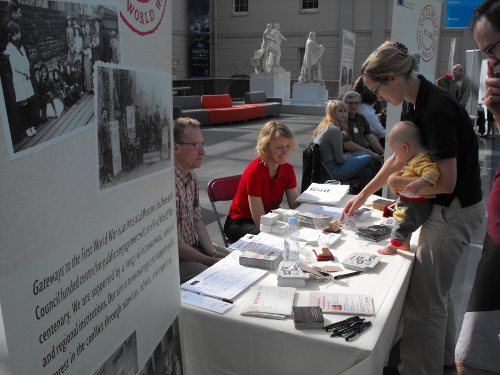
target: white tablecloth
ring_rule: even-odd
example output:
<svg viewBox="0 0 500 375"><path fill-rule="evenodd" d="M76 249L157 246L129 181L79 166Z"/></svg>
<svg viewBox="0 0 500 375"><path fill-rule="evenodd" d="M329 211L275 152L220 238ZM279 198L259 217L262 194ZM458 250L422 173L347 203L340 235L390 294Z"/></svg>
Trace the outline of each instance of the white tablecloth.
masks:
<svg viewBox="0 0 500 375"><path fill-rule="evenodd" d="M183 304L180 316L187 375L212 374L250 374L343 374L347 375L382 374L384 365L391 348L400 317L414 257L412 253L398 251L398 255L386 256L368 273L350 278L348 284L344 286L335 284L327 288L327 282L307 281L306 287L297 289L294 301L295 306L308 306L308 291L325 291L334 293L365 294L372 295L376 315L363 317L372 321L372 326L350 343L339 337L332 338L323 330L296 330L292 319L277 320L239 315L245 298L245 291L234 299L235 306L223 315ZM375 252L389 240L372 243L358 239L350 230L342 232L342 239L331 252L340 261L354 251ZM277 285L276 272L271 272L257 281L256 285ZM324 313L325 324L345 319L351 315ZM380 222L381 211L373 210L379 218L372 217L360 224L367 225ZM234 251L223 262L238 262L239 251ZM300 210L306 210L313 205L302 205Z"/></svg>

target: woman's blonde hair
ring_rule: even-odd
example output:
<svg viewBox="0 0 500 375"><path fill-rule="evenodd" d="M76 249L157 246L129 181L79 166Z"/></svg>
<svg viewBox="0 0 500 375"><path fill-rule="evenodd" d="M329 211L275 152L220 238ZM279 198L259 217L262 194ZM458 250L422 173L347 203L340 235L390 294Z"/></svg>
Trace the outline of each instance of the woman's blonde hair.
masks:
<svg viewBox="0 0 500 375"><path fill-rule="evenodd" d="M393 43L389 41L386 41L371 54L362 65L361 74L369 77L376 82L389 83L388 73L394 73L400 76L407 78L412 74L416 67L416 62L414 56L408 52L406 47L399 43Z"/></svg>
<svg viewBox="0 0 500 375"><path fill-rule="evenodd" d="M279 121L270 121L264 125L260 133L257 141L257 145L255 151L260 156L263 161L267 161L268 156L271 149L272 144L278 137L282 136L291 140L292 151L296 150L298 146L294 133L286 125Z"/></svg>
<svg viewBox="0 0 500 375"><path fill-rule="evenodd" d="M336 118L336 113L338 108L340 107L344 108L347 113L347 108L346 104L342 101L338 100L332 100L328 102L326 109L326 116L321 122L315 130L312 137L315 137L321 133L324 129L332 124L341 130L344 136L348 135L347 134L347 117L343 122L339 122Z"/></svg>

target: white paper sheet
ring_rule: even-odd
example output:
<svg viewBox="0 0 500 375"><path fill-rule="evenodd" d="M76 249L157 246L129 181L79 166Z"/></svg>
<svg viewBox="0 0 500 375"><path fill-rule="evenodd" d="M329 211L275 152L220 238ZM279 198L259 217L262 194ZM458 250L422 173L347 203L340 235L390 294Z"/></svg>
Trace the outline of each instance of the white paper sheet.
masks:
<svg viewBox="0 0 500 375"><path fill-rule="evenodd" d="M319 213L324 215L333 216L333 219L336 219L340 217L344 207L332 206L321 205L318 205L304 212L314 212Z"/></svg>
<svg viewBox="0 0 500 375"><path fill-rule="evenodd" d="M282 319L291 314L294 297L296 289L288 287L277 287L260 285L252 287L249 291L245 303L241 312L241 315L259 316L262 317L278 319Z"/></svg>
<svg viewBox="0 0 500 375"><path fill-rule="evenodd" d="M275 236L256 235L248 234L229 246L229 247L233 249L245 251L250 248L257 249L261 249L275 251L283 251L283 238Z"/></svg>
<svg viewBox="0 0 500 375"><path fill-rule="evenodd" d="M242 291L268 272L264 270L242 266L238 264L230 264L223 262L218 262L194 278L181 285L182 289L196 293L200 293L206 296L220 298L232 299Z"/></svg>
<svg viewBox="0 0 500 375"><path fill-rule="evenodd" d="M181 295L181 301L190 305L216 312L217 313L222 314L226 311L234 307L234 304L229 303L210 297L205 296L190 292L186 292Z"/></svg>

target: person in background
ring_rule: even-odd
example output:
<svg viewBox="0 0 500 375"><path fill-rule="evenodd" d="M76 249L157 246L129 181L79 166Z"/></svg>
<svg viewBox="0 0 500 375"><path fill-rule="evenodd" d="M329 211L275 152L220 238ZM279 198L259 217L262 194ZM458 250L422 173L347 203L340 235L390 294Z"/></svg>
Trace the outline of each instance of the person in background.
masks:
<svg viewBox="0 0 500 375"><path fill-rule="evenodd" d="M73 39L74 41L74 28L73 28L71 16L67 16L66 20L67 20L66 36L67 54L67 62L71 64L74 60Z"/></svg>
<svg viewBox="0 0 500 375"><path fill-rule="evenodd" d="M16 22L12 21L7 25L9 40L5 52L9 59L12 70L12 78L15 94L16 104L21 115L21 122L23 129L28 137L30 137L36 134L36 130L34 126L33 111L34 95L35 95L31 81L30 64L24 48L21 44L21 28Z"/></svg>
<svg viewBox="0 0 500 375"><path fill-rule="evenodd" d="M199 196L199 182L194 170L201 167L202 161L205 154L205 144L198 120L189 118L180 118L174 121L174 153L177 221L180 282L181 284L191 279L228 255L214 245L211 241L206 228L202 220Z"/></svg>
<svg viewBox="0 0 500 375"><path fill-rule="evenodd" d="M369 124L370 129L375 137L378 141L381 147L385 149L385 144L386 130L381 124L379 116L378 117L375 110L375 106L377 102L377 97L371 91L367 89L363 82L363 78L361 75L356 81L353 86L353 90L359 93L361 97L361 104L358 110L358 113L364 115Z"/></svg>
<svg viewBox="0 0 500 375"><path fill-rule="evenodd" d="M112 31L110 35L111 41L112 61L115 65L120 63L120 56L119 43L116 37L117 35L115 31Z"/></svg>
<svg viewBox="0 0 500 375"><path fill-rule="evenodd" d="M234 242L249 233L256 234L260 233L260 220L261 216L279 207L285 193L290 210L298 207L300 203L294 202L298 196L296 176L292 165L287 162L291 152L298 148L294 133L284 123L277 121L270 121L262 128L257 141L256 152L259 156L250 163L245 170L239 183L236 195L233 200L224 227L224 231L227 237Z"/></svg>
<svg viewBox="0 0 500 375"><path fill-rule="evenodd" d="M92 40L93 36L92 36L90 24L86 22L85 27L85 35L83 39L83 45L82 49L83 55L83 64L84 84L83 86L88 93L92 92L93 88L93 76L92 78L93 73L92 52Z"/></svg>
<svg viewBox="0 0 500 375"><path fill-rule="evenodd" d="M113 182L113 178L110 176L113 172L113 168L111 138L111 132L110 125L108 120L108 116L107 107L103 106L101 110L101 117L98 128L99 133L99 137L100 153L103 157L104 175L104 186L108 182Z"/></svg>
<svg viewBox="0 0 500 375"><path fill-rule="evenodd" d="M488 213L488 220L481 258L478 265L474 282L455 351L455 361L459 375L472 375L500 373L500 345L498 337L500 330L500 275L499 271L500 261L500 166L494 178L490 195L487 205ZM487 0L477 7L471 21L470 28L479 47L489 59L488 64L486 84L486 91L484 103L491 112L497 123L500 119L500 78L494 74L493 69L500 64L500 0Z"/></svg>
<svg viewBox="0 0 500 375"><path fill-rule="evenodd" d="M466 107L468 101L470 96L471 88L471 82L469 78L464 74L464 67L460 64L456 64L453 69L453 79L457 84L458 87L457 92L457 98L462 106Z"/></svg>
<svg viewBox="0 0 500 375"><path fill-rule="evenodd" d="M451 94L454 97L458 99L458 86L456 82L453 78L451 74L447 73L442 77L440 78L435 81L435 84Z"/></svg>
<svg viewBox="0 0 500 375"><path fill-rule="evenodd" d="M421 131L424 144L428 147L430 156L440 171L440 177L435 186L421 189L420 195L436 194L430 216L421 227L418 246L403 309L404 327L400 349L401 364L397 367L400 374L442 374L444 365L454 366L455 362L454 350L455 334L454 308L450 290L457 265L466 247L470 244L472 236L482 223L485 211L482 195L477 139L468 114L464 107L448 93L415 73L416 62L414 57L402 43L385 42L371 54L362 66L362 74L366 87L377 94L378 100L385 100L392 105L396 106L404 102L402 119L416 124ZM346 215L352 216L367 198L387 183L394 195L419 177L401 177L403 164L393 155L385 161L378 174L360 193L346 204L341 219Z"/></svg>
<svg viewBox="0 0 500 375"><path fill-rule="evenodd" d="M318 144L322 160L325 165L334 179L342 181L360 178L359 188L362 189L371 181L375 174L375 168L372 157L362 152L344 153L343 144L343 138L347 136L347 107L344 102L337 100L329 102L326 108L326 116L318 126L313 133L314 143Z"/></svg>
<svg viewBox="0 0 500 375"><path fill-rule="evenodd" d="M48 68L45 64L40 65L41 77L39 89L41 107L42 115L42 122L48 122L47 111L47 105L50 103L53 109L55 117L58 117L57 110L53 100L55 96L54 91L53 82L50 78Z"/></svg>
<svg viewBox="0 0 500 375"><path fill-rule="evenodd" d="M373 134L371 130L368 122L362 114L358 113L358 109L361 104L361 95L355 91L349 91L344 95L343 100L346 104L348 109L348 124L347 137L344 138L344 148L349 152L357 152L362 151L372 156L376 170L378 171L382 166L381 155L384 155L384 151L377 139Z"/></svg>

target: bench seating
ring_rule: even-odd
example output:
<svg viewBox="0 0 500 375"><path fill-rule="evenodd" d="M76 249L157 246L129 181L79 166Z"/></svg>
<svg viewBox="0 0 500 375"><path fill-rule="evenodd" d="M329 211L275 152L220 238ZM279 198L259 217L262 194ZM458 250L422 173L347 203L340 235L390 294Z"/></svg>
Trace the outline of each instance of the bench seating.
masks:
<svg viewBox="0 0 500 375"><path fill-rule="evenodd" d="M262 104L266 106L266 116L273 115L279 115L282 110L282 98L268 98L264 91L259 91L257 92L247 92L245 95L245 104Z"/></svg>
<svg viewBox="0 0 500 375"><path fill-rule="evenodd" d="M239 121L260 117L264 117L271 114L279 114L281 111L281 103L273 103L265 101L258 103L247 103L247 93L245 97L246 104L237 105L233 105L231 97L227 94L219 95L213 95L173 97L173 111L174 119L181 117L190 117L196 119L202 124L226 122ZM262 99L262 95L258 94L258 100ZM280 107L270 105L266 104L276 104Z"/></svg>

